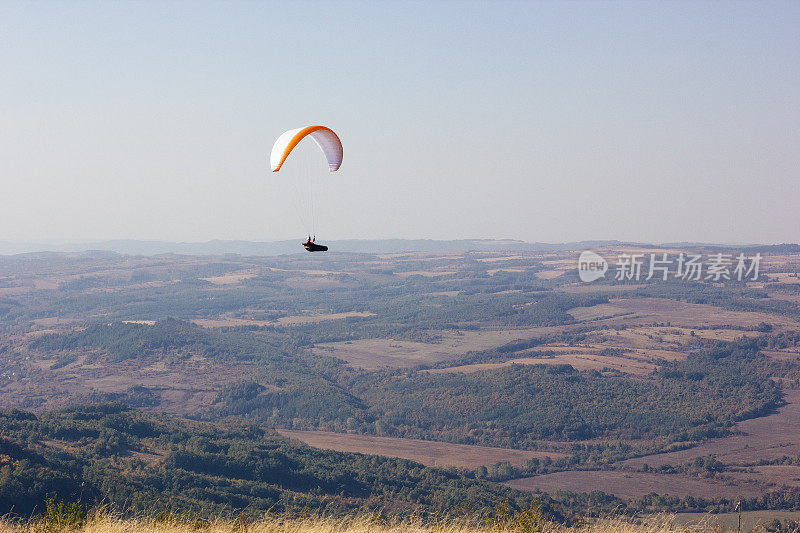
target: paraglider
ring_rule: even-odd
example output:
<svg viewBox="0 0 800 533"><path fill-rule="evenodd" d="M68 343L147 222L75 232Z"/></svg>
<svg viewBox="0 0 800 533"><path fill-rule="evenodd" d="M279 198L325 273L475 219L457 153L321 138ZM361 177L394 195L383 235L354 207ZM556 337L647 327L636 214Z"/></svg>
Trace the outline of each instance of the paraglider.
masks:
<svg viewBox="0 0 800 533"><path fill-rule="evenodd" d="M305 241L302 245L306 250L310 252L319 251L327 251L328 247L323 245L315 244L315 236L313 240L310 236L309 236L306 242Z"/></svg>
<svg viewBox="0 0 800 533"><path fill-rule="evenodd" d="M324 126L315 125L290 130L283 133L276 141L273 146L270 157L270 164L272 172L280 171L290 154L306 137L311 137L322 152L328 164L330 172L337 171L341 165L343 157L343 150L341 142L337 134L332 130ZM328 246L316 244L309 234L308 240L301 245L309 252L322 251L328 251ZM314 218L313 207L314 203L313 192L313 176L308 176L311 185L308 200L311 207L311 213L312 227Z"/></svg>

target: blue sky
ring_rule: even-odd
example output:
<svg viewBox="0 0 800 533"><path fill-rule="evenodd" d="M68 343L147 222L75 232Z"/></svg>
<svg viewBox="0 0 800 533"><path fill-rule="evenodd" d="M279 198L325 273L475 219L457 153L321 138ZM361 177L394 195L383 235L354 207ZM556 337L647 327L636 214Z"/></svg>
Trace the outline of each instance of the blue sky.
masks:
<svg viewBox="0 0 800 533"><path fill-rule="evenodd" d="M127 238L197 241L216 239L270 240L299 237L305 230L298 220L288 176L270 174L267 160L273 140L285 130L315 123L329 125L341 135L346 155L340 171L325 178L317 232L324 238L518 238L536 242L611 238L646 241L797 242L800 219L800 2L0 2L0 219L0 240L81 240Z"/></svg>

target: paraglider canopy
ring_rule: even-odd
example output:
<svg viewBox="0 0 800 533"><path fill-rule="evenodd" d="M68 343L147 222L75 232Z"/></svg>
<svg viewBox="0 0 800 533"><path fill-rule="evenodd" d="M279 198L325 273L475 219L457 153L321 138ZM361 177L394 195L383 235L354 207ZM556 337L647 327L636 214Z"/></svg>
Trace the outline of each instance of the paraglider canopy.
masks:
<svg viewBox="0 0 800 533"><path fill-rule="evenodd" d="M278 172L291 152L306 136L310 136L321 149L327 160L331 172L338 170L342 162L343 156L343 149L339 137L330 129L324 126L315 125L286 131L279 137L273 146L270 158L272 172Z"/></svg>
<svg viewBox="0 0 800 533"><path fill-rule="evenodd" d="M294 149L307 137L311 137L322 152L326 159L330 172L337 171L341 165L343 157L343 149L340 139L334 131L324 126L315 125L290 130L283 133L276 141L273 146L270 157L270 164L272 172L278 172ZM299 202L309 206L310 231L314 231L316 225L314 189L314 178L316 173L307 166L300 163L295 171L298 175L298 181L308 182L308 195L300 195ZM309 236L308 240L301 244L308 252L327 251L328 247L317 243ZM291 178L295 177L290 165L287 170ZM302 219L302 210L298 210ZM299 157L301 163L304 157Z"/></svg>

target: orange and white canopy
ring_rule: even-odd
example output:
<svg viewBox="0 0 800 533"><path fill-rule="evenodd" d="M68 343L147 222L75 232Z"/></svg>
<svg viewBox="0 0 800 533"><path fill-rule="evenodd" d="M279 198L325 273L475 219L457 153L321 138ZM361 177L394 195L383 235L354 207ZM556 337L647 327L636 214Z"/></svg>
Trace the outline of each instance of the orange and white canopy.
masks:
<svg viewBox="0 0 800 533"><path fill-rule="evenodd" d="M339 137L330 129L324 126L315 125L286 131L279 137L273 146L270 158L271 168L273 172L279 171L285 161L294 148L307 136L311 137L322 151L326 158L331 172L338 170L342 162L343 156L343 149Z"/></svg>

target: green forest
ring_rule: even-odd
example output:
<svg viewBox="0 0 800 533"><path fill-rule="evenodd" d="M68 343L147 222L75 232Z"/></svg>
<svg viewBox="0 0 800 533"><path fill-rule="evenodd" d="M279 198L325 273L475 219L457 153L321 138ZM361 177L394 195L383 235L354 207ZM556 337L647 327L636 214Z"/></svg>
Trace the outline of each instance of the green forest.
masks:
<svg viewBox="0 0 800 533"><path fill-rule="evenodd" d="M194 353L219 359L259 361L259 380L234 382L222 389L203 417L211 420L233 415L288 428L350 430L366 433L521 448L535 447L536 440L553 439L565 441L607 437L622 439L665 439L649 441L666 445L681 441L695 441L722 433L738 420L763 415L781 404L780 389L770 377L778 373L797 375L791 368L782 368L759 353L759 340L706 344L683 361L675 361L660 368L652 380L645 381L624 375L576 370L568 365L514 365L496 370L467 373L430 374L423 369L361 371L332 358L308 355L290 334L235 331L216 333L192 324L171 319L150 326L138 324L95 325L74 334L41 336L31 345L39 350L65 352L79 348L93 348L115 360L156 352L177 361ZM467 355L469 360L491 361L530 347L526 342L487 353Z"/></svg>
<svg viewBox="0 0 800 533"><path fill-rule="evenodd" d="M18 410L0 412L0 515L8 513L23 515L42 510L46 499L52 497L89 506L106 502L123 511L155 513L164 511L215 514L249 510L298 511L312 509L334 512L358 508L410 513L473 513L486 511L499 501L507 501L520 508L532 504L534 497L486 481L476 480L456 471L429 468L407 460L318 450L289 440L268 429L242 422L206 423L140 412L119 404L98 404L38 415Z"/></svg>

